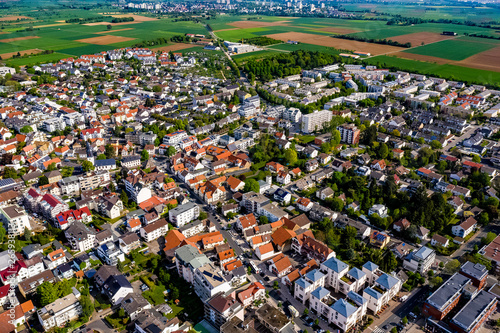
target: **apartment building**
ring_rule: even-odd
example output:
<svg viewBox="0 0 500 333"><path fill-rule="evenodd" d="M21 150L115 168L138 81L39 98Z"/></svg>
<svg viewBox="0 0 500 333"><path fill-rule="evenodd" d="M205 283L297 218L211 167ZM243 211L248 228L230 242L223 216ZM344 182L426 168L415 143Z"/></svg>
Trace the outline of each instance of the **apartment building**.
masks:
<svg viewBox="0 0 500 333"><path fill-rule="evenodd" d="M248 213L258 213L261 207L265 206L270 203L270 200L266 197L264 195L253 192L248 192L243 194L240 204L243 207L245 207Z"/></svg>
<svg viewBox="0 0 500 333"><path fill-rule="evenodd" d="M75 251L85 252L86 251L94 248L96 240L96 234L95 230L87 226L80 222L74 222L69 228L65 230L65 235L70 244L72 249Z"/></svg>
<svg viewBox="0 0 500 333"><path fill-rule="evenodd" d="M210 263L210 260L195 247L191 245L185 245L178 248L175 252L175 261L178 274L185 280L191 284L193 283L194 279L194 271L198 268L205 265Z"/></svg>
<svg viewBox="0 0 500 333"><path fill-rule="evenodd" d="M210 298L220 293L226 293L231 289L231 285L226 281L222 272L218 267L211 263L209 263L195 269L193 277L193 285L195 293L199 296L202 302L206 302Z"/></svg>
<svg viewBox="0 0 500 333"><path fill-rule="evenodd" d="M360 131L355 125L351 124L345 124L336 128L340 131L341 138L341 142L343 142L349 144L357 144L359 143L360 135Z"/></svg>
<svg viewBox="0 0 500 333"><path fill-rule="evenodd" d="M37 313L38 319L43 328L47 331L55 327L59 327L63 326L67 323L78 318L82 313L82 307L79 301L80 294L77 292L77 296L73 293L67 296L60 298L53 302L38 310Z"/></svg>
<svg viewBox="0 0 500 333"><path fill-rule="evenodd" d="M26 228L31 230L29 219L27 212L22 208L16 204L11 206L1 207L0 210L0 217L8 234L18 236L24 234Z"/></svg>
<svg viewBox="0 0 500 333"><path fill-rule="evenodd" d="M442 320L452 309L456 307L463 292L466 287L471 284L471 280L465 276L458 273L456 273L438 288L425 302L422 309L422 313L427 317L431 317L436 320Z"/></svg>
<svg viewBox="0 0 500 333"><path fill-rule="evenodd" d="M328 125L332 119L333 115L331 111L327 110L321 110L323 111L318 111L308 114L302 115L302 119L301 128L302 132L308 134L322 129L324 125Z"/></svg>
<svg viewBox="0 0 500 333"><path fill-rule="evenodd" d="M59 183L61 190L62 195L66 195L70 196L77 195L80 193L80 184L79 177L75 176L71 176L69 177L63 178Z"/></svg>
<svg viewBox="0 0 500 333"><path fill-rule="evenodd" d="M436 255L435 251L423 245L419 250L409 253L405 258L403 262L403 266L404 268L413 272L418 272L422 274L426 273L431 267L435 260Z"/></svg>
<svg viewBox="0 0 500 333"><path fill-rule="evenodd" d="M193 202L189 202L179 206L169 211L169 218L170 222L174 224L178 228L183 226L188 223L194 220L199 217L200 211L199 206Z"/></svg>
<svg viewBox="0 0 500 333"><path fill-rule="evenodd" d="M95 172L91 172L86 175L78 177L80 190L83 191L92 190L105 185L109 184L110 180L110 173L106 171L99 171Z"/></svg>
<svg viewBox="0 0 500 333"><path fill-rule="evenodd" d="M143 227L141 227L140 232L141 237L147 242L150 242L163 236L168 232L168 223L166 219L162 218Z"/></svg>

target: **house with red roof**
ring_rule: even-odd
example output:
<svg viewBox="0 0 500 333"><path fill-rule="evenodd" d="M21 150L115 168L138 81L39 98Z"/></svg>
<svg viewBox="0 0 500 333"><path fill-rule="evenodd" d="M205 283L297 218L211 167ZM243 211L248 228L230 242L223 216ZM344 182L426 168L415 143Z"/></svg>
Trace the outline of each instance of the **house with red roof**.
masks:
<svg viewBox="0 0 500 333"><path fill-rule="evenodd" d="M79 209L73 210L68 210L57 214L55 218L56 224L61 230L67 229L71 224L75 222L90 223L92 220L92 215L88 207L85 206Z"/></svg>
<svg viewBox="0 0 500 333"><path fill-rule="evenodd" d="M243 291L240 292L237 297L240 302L241 303L246 307L254 303L255 301L260 300L265 298L265 289L263 285L259 282L258 281L249 285L247 289Z"/></svg>

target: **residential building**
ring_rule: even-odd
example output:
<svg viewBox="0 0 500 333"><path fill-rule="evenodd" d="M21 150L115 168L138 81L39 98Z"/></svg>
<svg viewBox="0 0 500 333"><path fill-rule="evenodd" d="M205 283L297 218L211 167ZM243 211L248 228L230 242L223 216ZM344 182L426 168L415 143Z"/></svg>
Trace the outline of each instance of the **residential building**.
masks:
<svg viewBox="0 0 500 333"><path fill-rule="evenodd" d="M187 203L179 206L169 211L169 219L172 224L179 228L192 221L198 218L200 211L199 207L196 203L192 202Z"/></svg>
<svg viewBox="0 0 500 333"><path fill-rule="evenodd" d="M435 251L425 246L424 246L416 251L409 253L405 258L403 262L403 266L404 268L413 272L418 272L421 274L425 274L431 267L435 260L436 256Z"/></svg>
<svg viewBox="0 0 500 333"><path fill-rule="evenodd" d="M302 115L301 131L307 134L315 132L321 130L325 125L329 124L331 120L333 115L331 111L327 110L321 110L323 111L318 111L308 114Z"/></svg>
<svg viewBox="0 0 500 333"><path fill-rule="evenodd" d="M73 320L78 319L82 312L82 307L79 301L80 293L76 291L64 297L60 298L53 302L43 307L37 311L37 316L40 323L45 330L49 330L55 327L61 327Z"/></svg>
<svg viewBox="0 0 500 333"><path fill-rule="evenodd" d="M31 226L29 220L27 212L22 208L16 204L11 206L0 207L0 217L8 234L16 236L23 235L26 229L31 230Z"/></svg>

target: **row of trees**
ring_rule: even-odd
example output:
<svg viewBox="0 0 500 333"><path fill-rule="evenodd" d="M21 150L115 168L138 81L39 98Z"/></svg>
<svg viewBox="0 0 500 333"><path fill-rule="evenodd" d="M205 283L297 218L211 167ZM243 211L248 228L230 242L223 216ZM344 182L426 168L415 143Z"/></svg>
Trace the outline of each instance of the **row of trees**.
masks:
<svg viewBox="0 0 500 333"><path fill-rule="evenodd" d="M343 61L341 57L337 55L333 55L320 52L307 51L303 50L299 50L288 53L282 53L271 56L261 60L251 60L246 63L243 68L247 74L252 73L255 77L264 81L268 81L277 77L282 77L290 75L299 74L304 69L310 69L323 66L334 63Z"/></svg>
<svg viewBox="0 0 500 333"><path fill-rule="evenodd" d="M342 39L358 41L372 43L378 44L395 46L409 48L412 46L410 42L405 43L401 43L399 42L386 39L383 39L369 38L356 35L333 35L334 38L338 38Z"/></svg>

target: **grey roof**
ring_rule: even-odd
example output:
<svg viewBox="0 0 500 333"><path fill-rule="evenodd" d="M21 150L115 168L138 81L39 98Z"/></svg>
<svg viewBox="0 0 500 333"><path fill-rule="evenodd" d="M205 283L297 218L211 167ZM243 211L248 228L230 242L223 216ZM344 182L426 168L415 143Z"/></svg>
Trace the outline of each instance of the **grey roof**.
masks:
<svg viewBox="0 0 500 333"><path fill-rule="evenodd" d="M316 297L316 298L321 300L322 299L330 294L329 290L321 286L320 286L311 293L312 296Z"/></svg>
<svg viewBox="0 0 500 333"><path fill-rule="evenodd" d="M145 307L148 306L149 303L142 295L133 293L129 293L126 297L124 297L121 303L122 306L127 313L130 314L140 311Z"/></svg>
<svg viewBox="0 0 500 333"><path fill-rule="evenodd" d="M433 306L438 310L442 310L450 303L454 300L456 295L460 294L463 288L470 283L470 279L460 274L456 273L442 285L427 299L427 303Z"/></svg>
<svg viewBox="0 0 500 333"><path fill-rule="evenodd" d="M355 307L344 299L339 299L330 307L346 318L349 318L352 314L356 312L357 308Z"/></svg>
<svg viewBox="0 0 500 333"><path fill-rule="evenodd" d="M117 275L113 275L108 278L105 282L104 285L105 285L108 292L108 295L114 295L122 288L128 288L132 289L132 286L125 276L121 274Z"/></svg>
<svg viewBox="0 0 500 333"><path fill-rule="evenodd" d="M355 267L353 267L347 274L351 276L357 280L361 279L362 278L367 275L364 272L359 269Z"/></svg>
<svg viewBox="0 0 500 333"><path fill-rule="evenodd" d="M116 165L116 161L113 159L103 159L101 160L96 160L94 164L96 167L105 166L114 166Z"/></svg>
<svg viewBox="0 0 500 333"><path fill-rule="evenodd" d="M467 332L483 318L483 317L491 307L492 303L496 302L496 296L482 289L476 297L472 299L453 317L452 322L456 324Z"/></svg>
<svg viewBox="0 0 500 333"><path fill-rule="evenodd" d="M175 208L169 211L169 215L171 213L172 216L177 216L177 215L194 208L196 207L196 204L193 202L188 202L188 203L178 206Z"/></svg>
<svg viewBox="0 0 500 333"><path fill-rule="evenodd" d="M372 272L379 268L379 266L374 263L370 261L369 261L365 263L362 267L367 269Z"/></svg>
<svg viewBox="0 0 500 333"><path fill-rule="evenodd" d="M415 259L419 261L424 260L435 252L431 249L425 246L424 246L422 247L412 255Z"/></svg>
<svg viewBox="0 0 500 333"><path fill-rule="evenodd" d="M461 272L462 272L476 279L480 280L484 278L488 273L488 272L487 268L483 265L478 263L475 264L469 261L467 261L461 268Z"/></svg>
<svg viewBox="0 0 500 333"><path fill-rule="evenodd" d="M190 265L194 268L198 268L206 264L210 264L210 261L205 255L200 253L197 248L190 245L185 245L175 250L176 257L183 262Z"/></svg>
<svg viewBox="0 0 500 333"><path fill-rule="evenodd" d="M336 272L338 272L337 273L342 271L349 267L346 263L343 262L338 259L333 257L322 263L322 265L323 265Z"/></svg>

